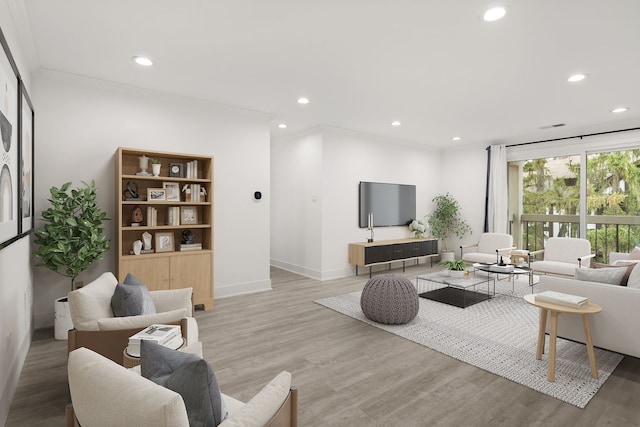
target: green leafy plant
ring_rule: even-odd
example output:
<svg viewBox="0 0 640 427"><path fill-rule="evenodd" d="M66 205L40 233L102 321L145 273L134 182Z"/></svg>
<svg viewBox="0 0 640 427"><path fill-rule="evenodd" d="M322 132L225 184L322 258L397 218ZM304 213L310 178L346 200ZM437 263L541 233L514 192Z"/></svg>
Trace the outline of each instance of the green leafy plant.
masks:
<svg viewBox="0 0 640 427"><path fill-rule="evenodd" d="M160 164L161 162L160 160L153 158L150 159L151 164Z"/></svg>
<svg viewBox="0 0 640 427"><path fill-rule="evenodd" d="M464 260L445 260L440 262L440 264L446 268L446 269L456 271L464 271L466 266L466 264Z"/></svg>
<svg viewBox="0 0 640 427"><path fill-rule="evenodd" d="M41 230L35 231L34 241L39 247L34 255L42 261L38 266L44 266L58 273L71 279L71 290L73 290L76 277L96 260L103 258L104 254L109 248L109 242L103 231L103 221L110 220L97 204L97 194L94 180L89 184L83 181L84 187L73 189L68 193L71 182L64 183L60 188L54 187L50 189L50 207L42 212L42 217L46 223Z"/></svg>
<svg viewBox="0 0 640 427"><path fill-rule="evenodd" d="M461 209L457 200L451 194L447 193L444 195L438 195L432 200L435 204L435 209L428 217L427 221L430 228L432 236L443 241L444 247L444 251L447 251L447 246L446 239L454 235L461 239L466 234L471 232L470 226L461 218L460 211Z"/></svg>

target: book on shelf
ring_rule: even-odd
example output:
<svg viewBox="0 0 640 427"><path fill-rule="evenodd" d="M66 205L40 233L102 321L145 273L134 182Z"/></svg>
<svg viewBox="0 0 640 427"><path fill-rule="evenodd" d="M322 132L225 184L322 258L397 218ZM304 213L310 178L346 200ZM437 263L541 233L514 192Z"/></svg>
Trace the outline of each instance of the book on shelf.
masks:
<svg viewBox="0 0 640 427"><path fill-rule="evenodd" d="M579 308L583 306L588 303L588 298L580 296L568 294L563 293L554 291L545 291L535 295L535 300L538 301L556 304L575 308Z"/></svg>
<svg viewBox="0 0 640 427"><path fill-rule="evenodd" d="M176 245L178 251L183 251L198 250L202 250L202 244L200 243L194 243L192 244L180 244Z"/></svg>
<svg viewBox="0 0 640 427"><path fill-rule="evenodd" d="M153 249L141 249L140 254L148 254L155 253L155 250ZM134 251L132 250L130 250L129 253L131 255L135 255Z"/></svg>
<svg viewBox="0 0 640 427"><path fill-rule="evenodd" d="M183 342L180 325L172 325L154 324L131 336L128 340L127 353L132 356L136 357L140 357L140 344L142 340L152 341L164 346L175 349L179 348Z"/></svg>

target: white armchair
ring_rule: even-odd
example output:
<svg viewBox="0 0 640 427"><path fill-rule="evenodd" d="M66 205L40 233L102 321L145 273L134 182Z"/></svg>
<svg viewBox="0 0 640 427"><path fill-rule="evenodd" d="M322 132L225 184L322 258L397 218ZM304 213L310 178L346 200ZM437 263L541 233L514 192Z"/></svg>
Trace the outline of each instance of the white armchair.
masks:
<svg viewBox="0 0 640 427"><path fill-rule="evenodd" d="M461 259L470 263L494 263L498 262L501 255L505 263L510 262L510 252L514 249L512 236L505 233L483 233L478 242L474 244L464 245L460 245ZM464 253L464 249L475 248L475 250Z"/></svg>
<svg viewBox="0 0 640 427"><path fill-rule="evenodd" d="M99 427L124 426L151 427L189 427L189 421L185 405L181 395L141 376L139 366L127 369L86 348L81 348L70 352L68 360L68 379L71 402L66 409L66 427ZM283 371L246 403L221 393L221 397L228 411L228 417L218 426L269 427L296 427L298 411L298 390L291 386L291 373Z"/></svg>
<svg viewBox="0 0 640 427"><path fill-rule="evenodd" d="M135 316L115 317L110 303L118 281L112 273L108 272L102 274L99 278L79 289L72 291L68 295L70 313L74 328L68 332L68 351L83 347L93 350L118 363L123 364L123 350L128 346L128 338L142 329L153 324L180 324L187 346L199 343L197 322L192 316L192 288L169 290L149 291L156 308L157 313Z"/></svg>
<svg viewBox="0 0 640 427"><path fill-rule="evenodd" d="M545 244L545 249L529 252L529 258L530 266L534 274L548 274L573 277L575 273L575 268L588 268L590 265L590 259L596 255L591 253L590 241L580 238L550 237ZM534 259L541 255L544 259L538 260Z"/></svg>

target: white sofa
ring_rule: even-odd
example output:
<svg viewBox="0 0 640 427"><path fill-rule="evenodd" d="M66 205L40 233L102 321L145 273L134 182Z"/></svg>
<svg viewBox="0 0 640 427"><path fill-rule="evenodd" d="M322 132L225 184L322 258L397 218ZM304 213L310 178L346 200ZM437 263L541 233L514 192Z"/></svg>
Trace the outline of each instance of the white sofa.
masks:
<svg viewBox="0 0 640 427"><path fill-rule="evenodd" d="M139 366L129 369L125 368L86 348L80 348L69 353L68 366L69 389L71 396L71 403L66 410L66 426L105 427L135 426L140 427L189 427L185 405L180 395L141 376ZM291 387L291 374L284 371L278 375L246 404L222 393L221 394L229 414L219 427L297 427L297 390Z"/></svg>
<svg viewBox="0 0 640 427"><path fill-rule="evenodd" d="M632 272L627 286L620 286L545 275L540 277L540 292L548 290L587 297L591 301L602 306L603 311L590 317L590 322L593 342L595 346L636 357L640 357L640 334L638 334L638 325L640 325L640 290L638 281L640 274L640 263ZM581 316L561 315L558 322L558 336L580 342L585 343L584 331Z"/></svg>
<svg viewBox="0 0 640 427"><path fill-rule="evenodd" d="M81 288L73 291L68 294L70 314L74 327L68 334L68 351L83 347L89 348L105 356L118 363L122 363L124 349L128 344L128 338L144 328L153 324L181 324L187 347L199 343L197 322L192 316L192 288L168 290L149 291L157 312L158 313L135 316L115 317L110 303L118 281L112 273L106 272L95 280Z"/></svg>

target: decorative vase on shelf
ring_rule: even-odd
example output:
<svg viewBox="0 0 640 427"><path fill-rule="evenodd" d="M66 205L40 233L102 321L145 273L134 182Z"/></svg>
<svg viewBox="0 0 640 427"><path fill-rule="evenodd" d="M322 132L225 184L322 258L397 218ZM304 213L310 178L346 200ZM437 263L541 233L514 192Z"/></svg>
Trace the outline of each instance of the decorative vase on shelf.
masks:
<svg viewBox="0 0 640 427"><path fill-rule="evenodd" d="M415 239L416 238L422 238L424 237L424 233L420 232L414 232Z"/></svg>
<svg viewBox="0 0 640 427"><path fill-rule="evenodd" d="M149 161L149 157L145 156L147 155L143 155L138 158L139 160L139 166L141 170L141 171L136 173L136 175L143 176L148 176L150 175L147 171Z"/></svg>
<svg viewBox="0 0 640 427"><path fill-rule="evenodd" d="M152 163L152 170L153 176L157 176L156 177L160 175L161 164L159 163Z"/></svg>

